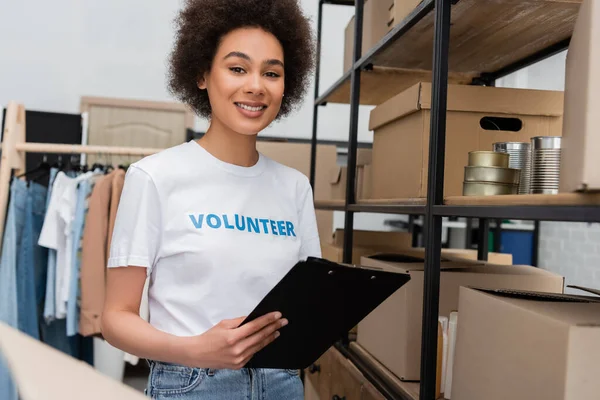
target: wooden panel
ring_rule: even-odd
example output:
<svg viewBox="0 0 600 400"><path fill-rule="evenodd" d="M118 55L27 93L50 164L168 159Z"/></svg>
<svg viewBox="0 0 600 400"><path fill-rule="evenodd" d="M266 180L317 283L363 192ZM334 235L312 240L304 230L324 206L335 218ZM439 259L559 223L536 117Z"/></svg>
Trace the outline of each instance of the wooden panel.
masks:
<svg viewBox="0 0 600 400"><path fill-rule="evenodd" d="M331 399L332 359L332 354L336 349L331 348L318 359L314 364L320 368L320 371L311 372L309 368L305 370L305 379L310 381L312 386L320 399L327 400Z"/></svg>
<svg viewBox="0 0 600 400"><path fill-rule="evenodd" d="M587 194L565 193L554 195L544 195L540 194L530 195L513 195L491 196L458 196L445 198L444 204L449 205L469 205L492 206L498 205L509 206L525 205L532 206L600 206L600 194Z"/></svg>
<svg viewBox="0 0 600 400"><path fill-rule="evenodd" d="M449 58L449 70L455 72L469 73L493 72L569 38L572 34L581 1L574 0L462 0L452 6L452 21ZM373 64L379 66L427 70L432 68L434 20L434 13L430 12L404 35L376 57ZM433 0L423 0L429 2Z"/></svg>
<svg viewBox="0 0 600 400"><path fill-rule="evenodd" d="M431 82L431 71L423 70L412 70L391 68L375 67L373 70L361 72L361 89L360 104L367 105L377 105L382 103L393 97L399 93L420 82ZM339 87L326 97L326 102L350 104L350 76L348 75ZM451 73L449 76L449 83L460 84L466 84L470 83L475 75L471 74L459 74Z"/></svg>
<svg viewBox="0 0 600 400"><path fill-rule="evenodd" d="M388 369L356 342L352 342L350 345L350 349L363 361L368 364L370 368L377 372L377 375L383 380L397 393L406 398L407 397L415 400L419 399L419 382L408 382L402 381L397 377Z"/></svg>
<svg viewBox="0 0 600 400"><path fill-rule="evenodd" d="M356 367L338 351L334 351L332 354L332 361L331 398L336 395L346 400L361 400L362 384L364 377Z"/></svg>
<svg viewBox="0 0 600 400"><path fill-rule="evenodd" d="M92 105L89 110L89 126L88 143L94 145L140 147L166 148L183 143L186 139L186 114L180 111L164 110L153 108L149 109L103 105ZM108 157L108 161L114 164L125 163L131 163L140 157L134 157L125 156L121 157ZM89 156L88 163L95 163L98 159L102 162L107 162L107 157Z"/></svg>
<svg viewBox="0 0 600 400"><path fill-rule="evenodd" d="M386 397L381 394L370 382L366 381L363 383L362 394L361 400L386 400Z"/></svg>

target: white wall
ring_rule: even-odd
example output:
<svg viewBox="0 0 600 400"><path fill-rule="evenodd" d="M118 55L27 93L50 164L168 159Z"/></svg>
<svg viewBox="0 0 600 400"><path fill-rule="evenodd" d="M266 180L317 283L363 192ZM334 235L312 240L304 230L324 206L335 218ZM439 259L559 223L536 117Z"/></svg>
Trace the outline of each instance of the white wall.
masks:
<svg viewBox="0 0 600 400"><path fill-rule="evenodd" d="M78 113L81 96L102 96L163 101L171 99L166 89L166 63L173 40L173 19L182 1L146 0L96 0L92 1L70 0L23 0L3 3L0 13L0 107L14 99L24 103L28 109L57 112ZM324 33L325 41L322 48L321 89L325 90L342 75L343 41L344 29L353 12L353 7L325 6ZM273 125L263 134L290 137L306 138L311 136L313 91L311 87L302 109L286 120ZM330 105L321 109L319 121L319 138L344 140L348 138L349 107L345 105ZM360 140L367 140L371 137L367 131L368 109L361 113ZM316 31L317 1L302 0L306 12L312 16ZM206 123L198 120L198 129L205 129Z"/></svg>
<svg viewBox="0 0 600 400"><path fill-rule="evenodd" d="M600 288L600 224L553 222L542 222L540 229L539 264L543 268L565 276L566 284L580 285L589 287ZM564 90L566 51L507 77L497 82L498 86L525 88L547 90Z"/></svg>

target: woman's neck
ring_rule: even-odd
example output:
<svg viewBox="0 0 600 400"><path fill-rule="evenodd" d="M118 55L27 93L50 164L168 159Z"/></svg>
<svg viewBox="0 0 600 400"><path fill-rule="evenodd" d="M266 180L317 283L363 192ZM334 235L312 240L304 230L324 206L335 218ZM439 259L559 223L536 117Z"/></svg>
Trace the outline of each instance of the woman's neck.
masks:
<svg viewBox="0 0 600 400"><path fill-rule="evenodd" d="M259 156L256 147L256 135L246 135L235 132L219 123L214 119L206 133L198 142L201 146L215 157L222 161L227 163L244 167L250 167L254 165L258 162Z"/></svg>

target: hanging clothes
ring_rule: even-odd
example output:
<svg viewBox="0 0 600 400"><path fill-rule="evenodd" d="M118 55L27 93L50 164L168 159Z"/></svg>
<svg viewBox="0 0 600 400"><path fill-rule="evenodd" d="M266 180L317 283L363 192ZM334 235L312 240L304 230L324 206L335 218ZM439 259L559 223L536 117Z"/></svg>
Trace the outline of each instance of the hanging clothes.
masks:
<svg viewBox="0 0 600 400"><path fill-rule="evenodd" d="M24 224L25 214L25 210L24 206L26 201L27 193L26 183L17 179L13 179L10 188L10 197L5 226L4 236L2 246L2 253L0 261L0 290L3 300L0 304L0 320L14 328L18 328L17 287L17 257L19 250L20 240ZM17 390L11 378L10 371L1 356L0 358L0 399L13 400L17 400Z"/></svg>
<svg viewBox="0 0 600 400"><path fill-rule="evenodd" d="M52 194L39 240L39 245L50 249L55 249L57 253L55 284L55 317L60 320L67 317L67 304L69 296L69 285L72 268L72 254L73 238L72 225L77 194L77 184L93 176L92 171L73 178L69 177L61 170L56 176L52 190Z"/></svg>
<svg viewBox="0 0 600 400"><path fill-rule="evenodd" d="M67 337L66 320L55 318L56 302L55 292L56 280L56 271L57 253L56 249L48 249L46 283L43 318L40 322L40 329L43 342L68 355L79 358L81 345L80 338L74 337ZM46 200L46 209L48 208L52 194L52 188L59 169L54 168L50 170L49 185Z"/></svg>
<svg viewBox="0 0 600 400"><path fill-rule="evenodd" d="M45 249L33 247L39 236L45 208L46 188L36 183L13 178L10 187L10 195L4 236L2 244L2 255L0 259L0 293L2 293L2 302L0 302L0 320L9 325L39 340L39 326L38 322L41 316L41 307L43 296L44 267L46 263L46 253ZM17 400L17 392L7 367L0 358L0 399Z"/></svg>
<svg viewBox="0 0 600 400"><path fill-rule="evenodd" d="M110 243L110 238L122 189L124 183L125 173L122 169L117 169L97 181L89 200L89 207L84 230L80 273L81 295L81 303L79 331L84 336L101 335L101 318L105 297L106 268Z"/></svg>
<svg viewBox="0 0 600 400"><path fill-rule="evenodd" d="M94 176L87 180L80 182L77 189L77 199L72 227L73 242L72 255L72 270L70 276L70 284L69 296L67 304L67 336L73 336L79 333L80 307L80 270L82 250L82 238L87 215L89 208L89 199L96 182L99 178L100 171L96 171Z"/></svg>
<svg viewBox="0 0 600 400"><path fill-rule="evenodd" d="M40 340L40 332L39 321L42 316L46 277L47 249L37 245L44 218L47 188L34 182L27 182L27 196L25 206L25 216L21 243L17 265L17 289L19 330L36 339Z"/></svg>

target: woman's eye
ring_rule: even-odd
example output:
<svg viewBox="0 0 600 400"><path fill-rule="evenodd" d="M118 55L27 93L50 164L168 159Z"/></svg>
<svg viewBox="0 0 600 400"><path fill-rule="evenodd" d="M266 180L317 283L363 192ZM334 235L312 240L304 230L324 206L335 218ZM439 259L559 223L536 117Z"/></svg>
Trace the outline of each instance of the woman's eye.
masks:
<svg viewBox="0 0 600 400"><path fill-rule="evenodd" d="M265 74L267 77L276 78L280 77L280 75L274 72L268 72Z"/></svg>
<svg viewBox="0 0 600 400"><path fill-rule="evenodd" d="M240 74L245 72L243 68L239 67L231 67L230 70L235 73L239 73Z"/></svg>

